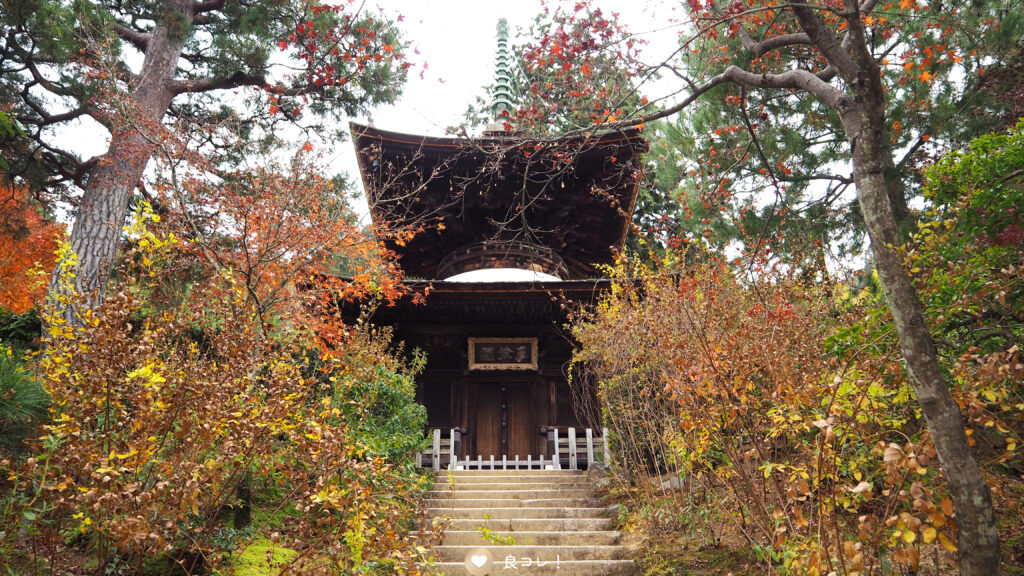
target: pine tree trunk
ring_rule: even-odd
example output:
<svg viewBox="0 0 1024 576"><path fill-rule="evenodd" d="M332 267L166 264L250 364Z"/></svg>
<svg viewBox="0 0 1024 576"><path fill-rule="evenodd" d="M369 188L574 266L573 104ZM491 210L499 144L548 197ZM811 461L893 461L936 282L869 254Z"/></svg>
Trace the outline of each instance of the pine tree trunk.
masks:
<svg viewBox="0 0 1024 576"><path fill-rule="evenodd" d="M854 177L859 201L869 233L874 261L888 306L893 317L908 374L930 431L954 503L958 533L958 550L960 567L962 576L997 576L1000 569L999 541L989 488L971 451L965 431L964 418L950 391L938 362L936 349L913 284L900 255L894 248L901 243L887 188L886 173L887 136L884 119L884 103L879 89L876 94L861 94L857 100L860 107L860 129L850 135L853 148Z"/></svg>
<svg viewBox="0 0 1024 576"><path fill-rule="evenodd" d="M154 152L162 120L175 94L171 86L177 72L177 64L185 42L192 9L192 0L169 0L164 4L163 17L152 32L141 71L134 81L124 103L117 109L129 111L112 120L110 147L93 169L89 171L70 240L70 245L76 256L74 287L80 298L81 311L60 302L53 292L60 290L59 263L51 279L49 301L63 307L61 314L70 325L77 328L82 326L81 312L98 307L104 301L106 285L114 265L131 196L142 176L149 159Z"/></svg>

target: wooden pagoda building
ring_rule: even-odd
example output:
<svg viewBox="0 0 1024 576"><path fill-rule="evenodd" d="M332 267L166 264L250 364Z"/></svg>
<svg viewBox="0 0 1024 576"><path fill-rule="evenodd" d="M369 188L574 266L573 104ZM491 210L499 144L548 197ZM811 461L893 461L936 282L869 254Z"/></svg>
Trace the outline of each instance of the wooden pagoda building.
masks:
<svg viewBox="0 0 1024 576"><path fill-rule="evenodd" d="M373 312L372 323L392 326L397 340L426 352L427 364L417 383L417 398L427 409L429 424L445 445L441 452L473 460L551 460L558 445L550 441L557 430L566 439L569 428L582 429L597 422L592 393L570 390L567 377L573 342L564 327L570 307L590 303L609 283L598 266L611 263L625 242L641 177L641 154L648 146L637 130L547 139L527 139L493 126L482 137L468 138L412 136L352 123L351 130L371 214L378 229L419 230L413 237L385 235L385 245L396 253L412 293L421 295L421 304L409 299ZM459 281L492 269L513 269L529 278L525 281Z"/></svg>

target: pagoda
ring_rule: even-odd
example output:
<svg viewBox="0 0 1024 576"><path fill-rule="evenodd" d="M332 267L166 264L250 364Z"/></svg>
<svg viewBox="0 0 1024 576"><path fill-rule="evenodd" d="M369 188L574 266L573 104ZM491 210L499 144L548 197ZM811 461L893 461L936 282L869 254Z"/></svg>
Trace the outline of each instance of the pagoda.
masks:
<svg viewBox="0 0 1024 576"><path fill-rule="evenodd" d="M579 430L582 454L583 431L598 420L593 390L571 390L567 379L573 344L565 326L569 309L592 302L611 283L601 275L600 266L612 263L627 236L641 178L641 156L648 143L634 130L531 139L506 130L502 121L513 104L505 20L498 25L497 69L492 112L497 120L478 137L426 137L387 131L356 123L350 126L373 221L379 230L419 230L414 236L383 234L385 245L397 254L411 294L420 295L374 311L371 323L393 326L395 338L426 352L427 364L417 381L417 400L425 406L435 446L422 456L425 465L487 466L492 460L549 467L567 464L568 448L562 449L571 431Z"/></svg>

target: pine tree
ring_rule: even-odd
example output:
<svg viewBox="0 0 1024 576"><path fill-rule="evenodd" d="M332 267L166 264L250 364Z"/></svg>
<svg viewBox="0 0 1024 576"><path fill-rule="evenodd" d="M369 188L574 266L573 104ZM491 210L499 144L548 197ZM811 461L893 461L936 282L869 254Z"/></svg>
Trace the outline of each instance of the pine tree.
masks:
<svg viewBox="0 0 1024 576"><path fill-rule="evenodd" d="M396 98L406 74L402 42L388 19L362 11L361 4L330 5L311 0L100 0L93 2L58 0L3 0L0 10L0 102L22 129L23 134L4 133L0 142L9 165L9 176L37 188L63 192L78 205L70 242L77 257L75 284L88 309L102 303L131 197L144 181L149 160L177 140L176 160L187 159L188 154L205 153L215 162L238 161L252 147L274 149L286 124L329 141L338 137L328 123ZM85 122L102 126L110 136L106 154L82 159L60 135L60 130ZM77 323L75 311L66 310L65 317Z"/></svg>

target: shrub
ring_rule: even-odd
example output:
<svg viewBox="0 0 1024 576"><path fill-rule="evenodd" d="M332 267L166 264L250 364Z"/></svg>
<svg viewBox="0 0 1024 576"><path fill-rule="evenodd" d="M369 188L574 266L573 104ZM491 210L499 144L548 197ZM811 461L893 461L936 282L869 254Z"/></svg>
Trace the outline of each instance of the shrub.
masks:
<svg viewBox="0 0 1024 576"><path fill-rule="evenodd" d="M49 397L38 380L26 371L21 361L14 353L12 349L6 346L0 340L0 454L11 456L20 451L24 442L46 417L49 404Z"/></svg>
<svg viewBox="0 0 1024 576"><path fill-rule="evenodd" d="M387 561L410 567L420 554L403 535L424 480L410 471L412 434L421 435L421 410L411 401L411 371L388 351L385 337L356 327L349 338L315 361L319 367L314 377L303 373L319 350L315 335L302 325L287 325L270 332L253 306L245 289L226 272L176 307L143 313L148 283L159 277L161 264L178 253L173 239L148 232L138 217L131 230L140 233L125 262L143 264L144 270L121 270L121 282L101 307L83 317L84 329L72 331L54 314L47 315L46 352L38 366L52 399L51 422L35 449L37 453L22 464L4 463L12 494L3 533L10 539L19 537L12 523L28 524L34 537L23 545L37 550L47 545L58 570L70 569L55 552L64 540L85 543L101 569L139 571L163 557L188 574L207 571L222 564L230 553L241 554L249 543L262 537L296 553L283 556L275 571L358 570ZM266 507L295 510L288 524L271 531L258 525L247 531L232 530L228 512L244 504L251 487L272 487ZM375 401L363 402L366 393L375 394Z"/></svg>

